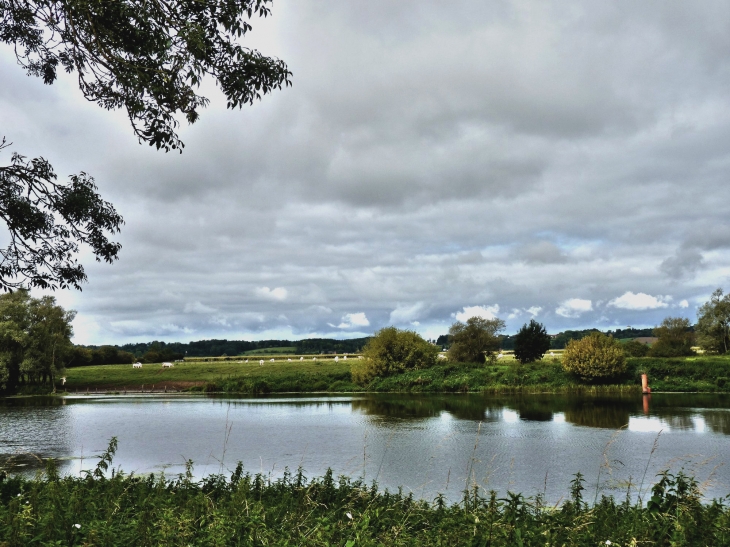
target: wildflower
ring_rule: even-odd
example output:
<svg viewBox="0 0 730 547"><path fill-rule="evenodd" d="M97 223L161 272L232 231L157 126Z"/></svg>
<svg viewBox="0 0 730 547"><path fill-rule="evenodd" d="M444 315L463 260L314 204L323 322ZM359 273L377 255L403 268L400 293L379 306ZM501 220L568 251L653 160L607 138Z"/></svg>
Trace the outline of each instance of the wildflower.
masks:
<svg viewBox="0 0 730 547"><path fill-rule="evenodd" d="M349 512L347 512L346 515L351 521L353 518L352 514Z"/></svg>
<svg viewBox="0 0 730 547"><path fill-rule="evenodd" d="M613 544L612 543L610 540L606 540L605 545L609 546Z"/></svg>
<svg viewBox="0 0 730 547"><path fill-rule="evenodd" d="M75 529L80 529L81 527L81 525L77 523L78 524L74 524L73 527L77 528Z"/></svg>

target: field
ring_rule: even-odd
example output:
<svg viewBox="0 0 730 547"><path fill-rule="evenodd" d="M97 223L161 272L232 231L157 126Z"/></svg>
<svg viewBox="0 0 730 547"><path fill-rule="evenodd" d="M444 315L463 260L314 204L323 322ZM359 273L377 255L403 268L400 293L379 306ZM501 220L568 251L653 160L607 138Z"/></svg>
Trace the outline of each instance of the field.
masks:
<svg viewBox="0 0 730 547"><path fill-rule="evenodd" d="M350 383L350 368L347 361L318 357L314 362L310 356L303 360L266 356L263 367L259 363L260 359L239 359L235 361L218 359L214 361L188 360L182 363L175 363L173 368L164 368L159 364L144 364L142 369L133 369L131 365L110 365L79 367L67 369L65 389L69 392L91 390L135 391L195 389L213 391L236 391L237 384L242 392L293 391L331 391L334 385L337 390L356 389Z"/></svg>

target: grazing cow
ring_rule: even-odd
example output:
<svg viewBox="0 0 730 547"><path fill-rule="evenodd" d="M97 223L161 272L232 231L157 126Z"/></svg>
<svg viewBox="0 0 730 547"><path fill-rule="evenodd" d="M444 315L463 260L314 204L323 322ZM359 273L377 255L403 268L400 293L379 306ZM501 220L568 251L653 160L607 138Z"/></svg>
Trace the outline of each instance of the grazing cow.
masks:
<svg viewBox="0 0 730 547"><path fill-rule="evenodd" d="M173 368L174 366L174 364L170 362L164 362L163 364L162 362L162 367L165 368Z"/></svg>
<svg viewBox="0 0 730 547"><path fill-rule="evenodd" d="M347 355L344 355L343 360L347 360Z"/></svg>
<svg viewBox="0 0 730 547"><path fill-rule="evenodd" d="M290 358L288 358L288 361L290 362L293 360Z"/></svg>
<svg viewBox="0 0 730 547"><path fill-rule="evenodd" d="M312 361L316 361L317 360L315 356L314 358L313 356Z"/></svg>
<svg viewBox="0 0 730 547"><path fill-rule="evenodd" d="M501 359L505 356L501 353L499 355L498 353L497 359Z"/></svg>
<svg viewBox="0 0 730 547"><path fill-rule="evenodd" d="M140 362L135 362L137 363L133 363L133 368L142 368L142 363Z"/></svg>
<svg viewBox="0 0 730 547"><path fill-rule="evenodd" d="M438 356L439 359L447 359L447 356L443 354L439 353Z"/></svg>
<svg viewBox="0 0 730 547"><path fill-rule="evenodd" d="M554 356L554 352L551 351L550 354L551 357Z"/></svg>
<svg viewBox="0 0 730 547"><path fill-rule="evenodd" d="M359 358L360 360L364 358L362 356L358 356L358 360Z"/></svg>
<svg viewBox="0 0 730 547"><path fill-rule="evenodd" d="M303 361L305 359L302 357L300 357L300 361Z"/></svg>
<svg viewBox="0 0 730 547"><path fill-rule="evenodd" d="M334 361L337 362L338 362L339 358L338 356L335 356Z"/></svg>
<svg viewBox="0 0 730 547"><path fill-rule="evenodd" d="M270 362L274 362L276 360L272 358L271 357Z"/></svg>
<svg viewBox="0 0 730 547"><path fill-rule="evenodd" d="M260 360L259 363L260 366L263 366L264 364L264 360Z"/></svg>

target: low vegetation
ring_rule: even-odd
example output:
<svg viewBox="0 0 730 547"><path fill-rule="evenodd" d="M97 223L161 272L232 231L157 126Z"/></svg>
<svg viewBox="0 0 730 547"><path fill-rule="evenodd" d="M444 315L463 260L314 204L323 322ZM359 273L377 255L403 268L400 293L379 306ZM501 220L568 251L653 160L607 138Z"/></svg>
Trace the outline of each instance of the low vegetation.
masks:
<svg viewBox="0 0 730 547"><path fill-rule="evenodd" d="M49 460L45 476L30 480L0 474L0 545L11 547L33 545L93 545L97 546L276 545L470 545L509 546L580 545L660 545L685 546L730 544L730 510L724 499L702 504L698 482L683 473L661 473L653 487L637 491L636 485L630 485L622 501L606 496L587 502L586 485L580 474L567 486L568 498L558 506L548 505L540 494L530 497L510 492L503 497L467 484L461 502L452 504L440 496L431 501L414 499L412 494L384 492L372 485L327 473L321 478L307 480L301 469L292 475L288 470L278 479L245 473L240 464L230 476L212 475L194 482L189 461L186 473L172 480L159 476L138 477L110 471L117 440L113 440L95 468L82 477L60 476Z"/></svg>

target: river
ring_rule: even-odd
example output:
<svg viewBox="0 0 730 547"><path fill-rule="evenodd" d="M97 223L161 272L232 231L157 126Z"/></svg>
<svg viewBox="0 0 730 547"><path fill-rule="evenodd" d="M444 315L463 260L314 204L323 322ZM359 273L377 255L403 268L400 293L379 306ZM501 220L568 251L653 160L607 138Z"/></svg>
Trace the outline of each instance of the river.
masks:
<svg viewBox="0 0 730 547"><path fill-rule="evenodd" d="M170 476L183 472L186 460L193 460L195 476L230 472L240 460L247 471L277 478L287 466L293 470L301 466L309 477L322 475L328 467L340 474L377 481L381 488L402 488L420 498L431 499L439 493L456 502L466 485L476 485L484 492L494 489L502 494L511 491L527 495L544 494L549 501L557 502L565 497L574 474L580 471L586 478L586 497L592 501L596 493L635 498L640 484L644 496L658 471L683 469L701 481L706 499L730 495L730 395L655 394L648 398L640 396L533 395L515 396L446 395L378 395L238 397L171 395L37 397L0 399L0 466L15 472L34 473L39 467L39 458L56 458L63 473L78 474L94 466L95 458L115 435L120 443L113 465L130 474L164 473Z"/></svg>

